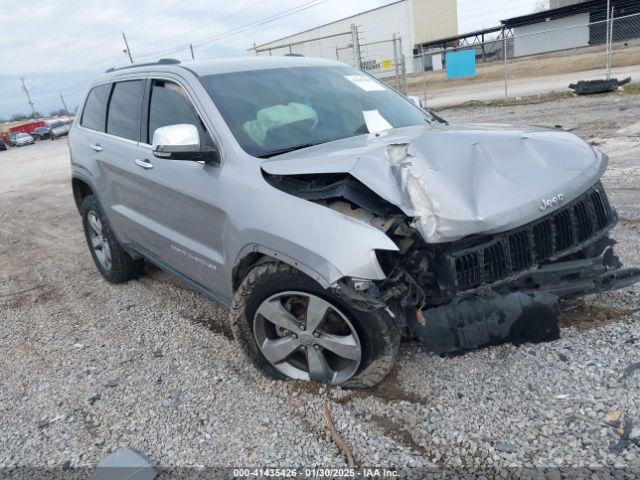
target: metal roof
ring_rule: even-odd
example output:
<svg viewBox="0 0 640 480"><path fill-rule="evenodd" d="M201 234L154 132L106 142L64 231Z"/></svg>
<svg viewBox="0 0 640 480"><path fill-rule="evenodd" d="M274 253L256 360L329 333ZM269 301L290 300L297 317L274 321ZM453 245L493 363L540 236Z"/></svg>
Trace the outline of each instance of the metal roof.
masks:
<svg viewBox="0 0 640 480"><path fill-rule="evenodd" d="M509 28L527 25L564 17L581 13L602 13L606 17L606 10L607 0L588 0L583 2L566 6L507 19L500 21L504 26ZM635 11L640 9L640 0L611 0L611 6L615 7L616 12L622 9L629 8Z"/></svg>
<svg viewBox="0 0 640 480"><path fill-rule="evenodd" d="M497 32L499 32L504 28L500 26L493 27L461 34L455 36L442 38L426 42L420 44L423 48L426 47L438 46L446 44L460 40L466 38L474 37Z"/></svg>

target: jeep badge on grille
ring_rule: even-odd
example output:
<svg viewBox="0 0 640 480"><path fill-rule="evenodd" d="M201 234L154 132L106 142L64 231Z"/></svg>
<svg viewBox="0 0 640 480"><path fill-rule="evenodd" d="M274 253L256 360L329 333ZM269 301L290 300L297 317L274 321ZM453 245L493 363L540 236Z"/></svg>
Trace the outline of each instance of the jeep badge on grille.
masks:
<svg viewBox="0 0 640 480"><path fill-rule="evenodd" d="M540 211L544 211L553 207L554 206L558 205L564 201L564 193L560 193L548 199L541 199L542 206L541 204L540 209Z"/></svg>

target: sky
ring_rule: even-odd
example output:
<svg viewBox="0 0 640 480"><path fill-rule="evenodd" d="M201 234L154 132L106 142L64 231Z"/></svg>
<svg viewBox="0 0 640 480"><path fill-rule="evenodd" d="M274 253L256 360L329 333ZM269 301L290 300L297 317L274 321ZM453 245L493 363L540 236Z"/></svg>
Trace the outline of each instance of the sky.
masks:
<svg viewBox="0 0 640 480"><path fill-rule="evenodd" d="M20 76L24 77L37 111L45 113L62 108L59 92L63 94L68 107L72 109L78 105L88 83L109 67L126 65L129 61L124 51L123 31L126 35L135 61L151 61L158 58L171 57L185 60L190 58L188 43L194 43L196 58L210 58L245 55L254 43L260 44L389 3L393 0L238 0L231 2L225 0L41 0L37 3L0 0L0 50L2 57L0 64L0 118L8 118L11 114L31 111L21 87ZM459 33L497 25L500 19L533 12L541 0L457 0Z"/></svg>

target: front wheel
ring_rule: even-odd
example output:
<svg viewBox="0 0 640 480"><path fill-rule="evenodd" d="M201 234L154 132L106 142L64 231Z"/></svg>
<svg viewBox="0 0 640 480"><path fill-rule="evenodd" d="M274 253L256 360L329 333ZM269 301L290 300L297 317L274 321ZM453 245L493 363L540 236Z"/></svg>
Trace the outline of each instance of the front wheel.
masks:
<svg viewBox="0 0 640 480"><path fill-rule="evenodd" d="M353 388L367 388L379 383L389 372L395 363L402 331L386 311L364 312L350 308L339 298L323 288L315 281L288 265L274 262L262 264L251 270L236 292L230 316L231 326L235 337L247 357L264 373L271 378L280 379L289 378Z"/></svg>

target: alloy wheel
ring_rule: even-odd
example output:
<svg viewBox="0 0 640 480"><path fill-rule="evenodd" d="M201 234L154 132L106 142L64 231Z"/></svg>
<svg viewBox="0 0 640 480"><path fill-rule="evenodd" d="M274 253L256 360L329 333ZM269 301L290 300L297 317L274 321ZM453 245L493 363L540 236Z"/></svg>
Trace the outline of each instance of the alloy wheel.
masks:
<svg viewBox="0 0 640 480"><path fill-rule="evenodd" d="M309 293L290 291L273 295L262 302L256 311L254 318L254 333L256 341L263 355L275 368L288 377L335 385L345 382L357 372L362 358L362 349L357 331L347 317L336 307L322 298Z"/></svg>
<svg viewBox="0 0 640 480"><path fill-rule="evenodd" d="M105 270L110 271L112 263L110 248L107 240L103 234L103 229L101 221L94 211L89 211L87 215L88 229L90 244L100 264Z"/></svg>

